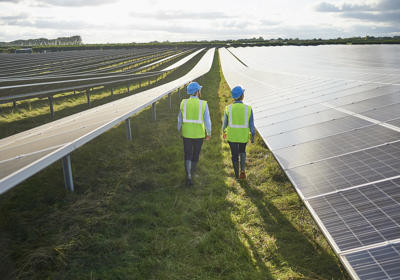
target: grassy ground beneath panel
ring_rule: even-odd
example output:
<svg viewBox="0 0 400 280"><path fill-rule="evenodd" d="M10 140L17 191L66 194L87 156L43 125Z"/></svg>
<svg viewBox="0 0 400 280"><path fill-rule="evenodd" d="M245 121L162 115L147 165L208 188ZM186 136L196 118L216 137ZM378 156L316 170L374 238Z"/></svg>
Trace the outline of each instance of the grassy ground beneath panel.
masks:
<svg viewBox="0 0 400 280"><path fill-rule="evenodd" d="M132 118L133 142L127 141L123 124L114 128L73 153L72 162L76 193L69 193L64 190L61 163L56 163L0 197L0 274L5 279L348 279L347 275L275 160L258 135L255 144L248 144L248 181L239 183L232 178L229 146L221 138L221 123L223 108L230 102L229 89L223 78L217 54L212 70L199 81L203 86L203 98L208 100L213 124L213 137L203 145L194 189L184 187L183 143L176 131L176 120L180 100L177 94L173 95L173 109L169 110L167 100L162 100L157 107L157 121L153 123L150 108Z"/></svg>

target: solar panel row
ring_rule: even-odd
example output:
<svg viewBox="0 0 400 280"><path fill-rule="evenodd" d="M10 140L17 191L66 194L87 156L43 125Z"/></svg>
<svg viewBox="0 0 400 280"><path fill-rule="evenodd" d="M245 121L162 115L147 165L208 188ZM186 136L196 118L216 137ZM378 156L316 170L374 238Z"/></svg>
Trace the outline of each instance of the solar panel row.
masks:
<svg viewBox="0 0 400 280"><path fill-rule="evenodd" d="M16 107L16 101L38 97L48 97L52 118L54 113L53 108L53 96L57 94L80 91L85 91L89 106L91 89L101 87L112 88L118 86L128 86L133 83L139 83L145 79L156 79L166 71L149 72L153 68L178 57L196 53L193 49L174 50L170 49L156 49L110 50L104 52L94 51L68 52L57 54L35 54L27 56L14 55L0 56L0 60L4 60L0 66L0 103L14 102L12 106Z"/></svg>
<svg viewBox="0 0 400 280"><path fill-rule="evenodd" d="M74 150L142 110L148 106L153 104L168 94L191 81L207 73L211 67L214 55L214 48L204 52L203 56L193 69L183 76L173 81L164 84L118 100L51 122L41 126L0 140L0 194L4 192L56 161L62 158L70 153ZM178 66L182 64L177 62Z"/></svg>
<svg viewBox="0 0 400 280"><path fill-rule="evenodd" d="M243 84L246 89L245 102L253 107L256 128L290 179L333 247L355 279L398 279L398 272L391 263L397 258L390 259L400 237L400 215L398 202L400 197L400 65L392 62L398 60L399 46L323 46L314 48L300 47L266 48L239 48L230 50L250 67L244 67L225 49L220 50L223 72L229 85ZM377 59L376 53L381 54L381 60ZM379 259L379 253L387 259ZM388 242L395 244L387 246Z"/></svg>

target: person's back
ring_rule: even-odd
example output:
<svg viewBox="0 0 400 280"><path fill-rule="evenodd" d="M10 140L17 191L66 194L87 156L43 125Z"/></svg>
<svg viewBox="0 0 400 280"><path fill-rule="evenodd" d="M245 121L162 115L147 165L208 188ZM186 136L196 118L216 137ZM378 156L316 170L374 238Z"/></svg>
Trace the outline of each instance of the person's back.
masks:
<svg viewBox="0 0 400 280"><path fill-rule="evenodd" d="M239 179L239 156L240 158L240 179L246 179L245 170L246 153L245 149L251 133L251 141L253 144L255 134L253 114L252 109L250 106L243 103L244 95L244 89L240 86L236 86L231 90L232 98L235 100L233 104L226 106L224 114L224 120L222 129L224 133L224 138L227 139L231 150L232 162L234 169L235 177Z"/></svg>
<svg viewBox="0 0 400 280"><path fill-rule="evenodd" d="M182 136L186 138L205 138L204 114L207 106L207 101L201 100L197 96L193 96L187 99L183 99L180 106L180 111L182 114L183 121L182 126Z"/></svg>
<svg viewBox="0 0 400 280"><path fill-rule="evenodd" d="M187 88L187 92L190 96L190 98L182 100L178 117L178 131L182 131L185 159L186 183L188 186L192 186L192 174L195 170L199 160L199 156L204 139L209 140L211 136L211 123L207 101L198 99L201 95L201 86L196 82L191 82Z"/></svg>
<svg viewBox="0 0 400 280"><path fill-rule="evenodd" d="M231 142L243 143L247 143L249 140L250 129L249 126L249 122L251 115L251 107L245 104L240 101L236 101L236 102L226 107L225 112L227 114L228 118L227 136L228 136L227 140Z"/></svg>

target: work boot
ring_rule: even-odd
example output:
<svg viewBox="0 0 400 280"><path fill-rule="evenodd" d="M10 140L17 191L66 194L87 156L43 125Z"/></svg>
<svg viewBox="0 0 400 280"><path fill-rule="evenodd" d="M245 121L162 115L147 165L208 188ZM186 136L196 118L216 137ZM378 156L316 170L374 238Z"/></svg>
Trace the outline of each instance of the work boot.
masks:
<svg viewBox="0 0 400 280"><path fill-rule="evenodd" d="M235 175L236 180L237 179L239 179L239 162L237 161L232 161Z"/></svg>
<svg viewBox="0 0 400 280"><path fill-rule="evenodd" d="M185 160L185 164L186 178L186 185L190 187L191 186L193 185L192 181L191 172L192 161L188 160Z"/></svg>
<svg viewBox="0 0 400 280"><path fill-rule="evenodd" d="M246 157L246 153L240 153L240 168L241 170L240 175L240 179L246 179L245 168Z"/></svg>

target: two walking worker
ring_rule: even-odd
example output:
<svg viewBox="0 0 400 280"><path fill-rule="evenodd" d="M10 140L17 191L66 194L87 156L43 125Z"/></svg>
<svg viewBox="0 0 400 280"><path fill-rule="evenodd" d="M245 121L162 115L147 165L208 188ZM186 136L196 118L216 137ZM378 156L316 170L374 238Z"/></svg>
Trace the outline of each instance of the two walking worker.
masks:
<svg viewBox="0 0 400 280"><path fill-rule="evenodd" d="M189 186L193 186L192 177L199 159L199 156L204 139L209 140L211 136L211 120L207 101L201 100L201 86L196 82L191 82L187 87L187 92L191 97L187 99L183 99L180 105L180 111L178 115L178 131L182 131L185 158L186 184ZM240 86L236 86L231 90L232 98L236 101L225 108L224 119L223 124L224 138L227 139L231 149L232 157L232 161L236 178L245 179L246 144L249 140L251 132L251 142L254 142L255 129L254 128L253 113L251 107L243 103L244 93L244 89ZM241 171L239 176L239 156L240 158L240 169Z"/></svg>

